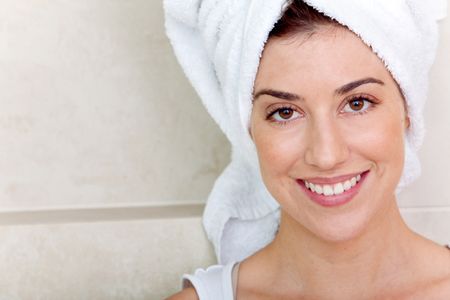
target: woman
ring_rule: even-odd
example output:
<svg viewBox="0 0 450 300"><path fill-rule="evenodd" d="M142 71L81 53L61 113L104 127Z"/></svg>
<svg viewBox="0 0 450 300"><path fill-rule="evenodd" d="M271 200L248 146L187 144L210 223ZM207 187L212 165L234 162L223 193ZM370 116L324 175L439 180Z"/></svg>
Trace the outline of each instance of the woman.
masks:
<svg viewBox="0 0 450 300"><path fill-rule="evenodd" d="M215 266L205 271L200 270L193 276L185 276L185 289L168 299L443 299L450 299L450 250L416 234L407 227L400 214L395 197L399 182L405 182L413 170L409 151L418 127L418 107L401 69L373 43L368 43L363 32L359 38L353 27L344 25L320 12L320 1L315 9L301 1L294 1L282 10L283 15L269 34L252 87L252 106L248 129L256 150L262 179L267 189L280 206L280 222L274 238L264 247L237 263L232 261L224 266ZM227 241L222 235L223 244Z"/></svg>

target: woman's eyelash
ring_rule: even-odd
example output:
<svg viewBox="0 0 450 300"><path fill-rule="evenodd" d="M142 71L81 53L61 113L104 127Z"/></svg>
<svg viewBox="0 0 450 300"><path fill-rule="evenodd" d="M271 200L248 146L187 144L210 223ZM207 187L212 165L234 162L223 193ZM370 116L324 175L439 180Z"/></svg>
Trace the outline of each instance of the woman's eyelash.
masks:
<svg viewBox="0 0 450 300"><path fill-rule="evenodd" d="M363 106L357 110L352 108L351 107L351 111L343 112L347 113L360 115L364 114L368 112L375 106L380 103L374 99L373 98L363 94L364 95L356 95L345 101L345 104L342 110L346 110L344 109L353 102L357 102L359 101Z"/></svg>
<svg viewBox="0 0 450 300"><path fill-rule="evenodd" d="M344 105L340 111L343 113L353 115L362 115L367 113L374 107L379 104L378 100L374 99L370 96L363 94L359 95L353 95L348 99L344 101ZM284 125L288 123L293 121L303 114L297 107L286 104L280 104L269 109L266 114L266 120L280 125ZM285 113L290 112L298 117L295 118L279 118L281 113ZM278 118L274 115L279 114ZM349 106L353 104L353 107Z"/></svg>
<svg viewBox="0 0 450 300"><path fill-rule="evenodd" d="M275 108L271 108L271 109L267 111L266 116L267 119L271 118L275 113L281 111L279 110L287 109L291 109L288 107L277 107Z"/></svg>
<svg viewBox="0 0 450 300"><path fill-rule="evenodd" d="M284 110L292 110L294 112L298 111L297 109L288 105L284 105L280 106L270 109L267 113L266 119L269 120L277 113L278 113ZM285 120L288 121L290 120Z"/></svg>

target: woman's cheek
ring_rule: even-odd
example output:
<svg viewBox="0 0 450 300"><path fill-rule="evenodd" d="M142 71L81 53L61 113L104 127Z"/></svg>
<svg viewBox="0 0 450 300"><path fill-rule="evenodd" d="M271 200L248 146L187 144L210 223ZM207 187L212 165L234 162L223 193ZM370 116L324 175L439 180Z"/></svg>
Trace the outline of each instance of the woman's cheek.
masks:
<svg viewBox="0 0 450 300"><path fill-rule="evenodd" d="M385 117L369 118L367 121L356 126L348 126L346 135L348 138L350 150L355 154L364 157L364 159L369 160L378 165L379 165L389 162L389 165L393 167L403 167L404 147L404 124L398 117L388 114L383 116ZM355 128L360 128L359 130L355 131Z"/></svg>
<svg viewBox="0 0 450 300"><path fill-rule="evenodd" d="M256 145L262 173L271 174L273 175L289 173L292 166L294 164L302 157L301 153L302 149L301 141L303 140L301 137L302 133L294 128L266 128L269 127L274 127L274 124L264 127L256 136Z"/></svg>
<svg viewBox="0 0 450 300"><path fill-rule="evenodd" d="M296 144L297 137L275 130L265 130L258 134L256 141L258 156L262 178L265 185L272 196L281 204L291 199L290 194L293 181L291 176L295 174L296 165L295 164L299 159L300 155L298 152L299 147Z"/></svg>

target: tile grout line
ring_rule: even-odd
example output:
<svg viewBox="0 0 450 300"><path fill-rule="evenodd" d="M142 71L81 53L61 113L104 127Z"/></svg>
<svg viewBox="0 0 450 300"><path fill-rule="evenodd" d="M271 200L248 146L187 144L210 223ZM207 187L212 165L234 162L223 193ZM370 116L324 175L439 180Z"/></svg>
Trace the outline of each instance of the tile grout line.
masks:
<svg viewBox="0 0 450 300"><path fill-rule="evenodd" d="M72 207L66 208L53 208L26 210L18 210L0 211L0 225L14 225L37 224L68 223L93 222L116 221L151 220L185 218L196 218L201 217L204 208L204 204L186 204L172 205L162 206L154 206L150 205L144 206L126 206L104 207L94 207L76 208Z"/></svg>
<svg viewBox="0 0 450 300"><path fill-rule="evenodd" d="M414 206L410 207L400 207L400 211L403 212L450 212L450 206Z"/></svg>
<svg viewBox="0 0 450 300"><path fill-rule="evenodd" d="M135 205L83 207L51 207L37 209L7 210L0 211L0 225L48 224L57 223L103 222L108 221L121 221L171 219L184 218L201 218L205 204L203 203L189 203L177 204L171 203L166 205ZM413 213L430 212L428 213L450 212L450 206L439 206L417 207L400 207L401 213Z"/></svg>

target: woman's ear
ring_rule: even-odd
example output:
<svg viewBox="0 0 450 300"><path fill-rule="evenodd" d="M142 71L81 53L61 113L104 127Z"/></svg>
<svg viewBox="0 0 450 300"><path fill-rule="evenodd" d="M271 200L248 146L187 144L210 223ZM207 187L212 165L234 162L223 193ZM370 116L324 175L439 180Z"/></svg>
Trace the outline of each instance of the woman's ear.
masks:
<svg viewBox="0 0 450 300"><path fill-rule="evenodd" d="M410 119L410 118L407 114L405 117L404 123L405 121L405 129L409 129L411 124Z"/></svg>
<svg viewBox="0 0 450 300"><path fill-rule="evenodd" d="M252 128L253 124L252 120L254 119L252 119L253 115L253 109L250 116L250 119L248 123L248 132L252 141L253 141Z"/></svg>

